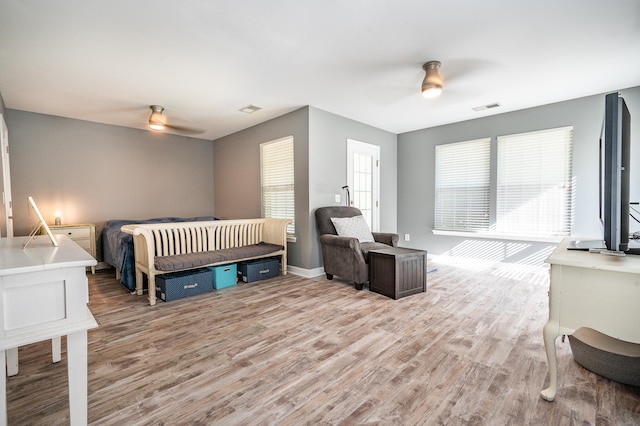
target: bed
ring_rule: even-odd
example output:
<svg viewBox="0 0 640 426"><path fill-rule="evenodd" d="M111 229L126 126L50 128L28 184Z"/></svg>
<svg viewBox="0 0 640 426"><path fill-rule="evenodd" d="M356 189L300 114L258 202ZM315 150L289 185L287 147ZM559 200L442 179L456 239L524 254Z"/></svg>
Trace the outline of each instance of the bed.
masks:
<svg viewBox="0 0 640 426"><path fill-rule="evenodd" d="M142 220L111 220L106 222L101 234L102 253L103 261L116 268L116 276L120 276L120 282L129 290L133 292L136 286L135 279L134 249L133 246L133 236L121 231L121 226L132 224L164 223L177 222L207 221L216 220L216 218L212 216L204 216L191 218L169 217L157 218Z"/></svg>

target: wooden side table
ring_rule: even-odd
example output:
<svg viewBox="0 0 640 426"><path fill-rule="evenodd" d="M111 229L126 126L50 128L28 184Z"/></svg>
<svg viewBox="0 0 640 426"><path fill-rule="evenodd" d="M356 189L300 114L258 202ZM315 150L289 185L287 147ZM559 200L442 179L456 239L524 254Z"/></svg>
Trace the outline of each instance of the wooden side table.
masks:
<svg viewBox="0 0 640 426"><path fill-rule="evenodd" d="M369 265L370 269L369 282L369 290L396 299L426 291L427 280L426 275L426 251L397 247L387 249L373 250L369 251Z"/></svg>
<svg viewBox="0 0 640 426"><path fill-rule="evenodd" d="M53 234L60 234L65 235L82 247L86 251L95 259L96 257L96 233L94 224L70 224L66 225L48 225ZM92 274L95 274L95 266L91 266L91 270Z"/></svg>

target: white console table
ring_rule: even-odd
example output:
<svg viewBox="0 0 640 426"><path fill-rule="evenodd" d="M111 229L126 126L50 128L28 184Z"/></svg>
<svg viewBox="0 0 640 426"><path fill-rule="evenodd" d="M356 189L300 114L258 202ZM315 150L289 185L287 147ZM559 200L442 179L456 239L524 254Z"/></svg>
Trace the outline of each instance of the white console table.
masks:
<svg viewBox="0 0 640 426"><path fill-rule="evenodd" d="M542 398L548 401L554 401L557 390L557 363L555 341L559 335L572 335L579 327L589 327L614 338L633 343L640 343L640 255L629 255L622 257L610 256L582 251L566 250L570 239L566 238L545 261L550 264L549 319L542 330L548 363L550 380L549 387L541 392Z"/></svg>
<svg viewBox="0 0 640 426"><path fill-rule="evenodd" d="M87 424L87 330L96 327L97 323L88 308L88 284L85 268L95 266L97 261L77 244L64 235L57 235L58 247L54 247L48 238L41 237L31 241L27 248L22 249L27 237L1 238L0 243L0 367L4 375L0 386L0 425L7 425L6 386L7 366L10 375L17 374L17 347L50 339L53 343L53 360L60 360L60 336L67 336L67 345L70 421L72 425Z"/></svg>

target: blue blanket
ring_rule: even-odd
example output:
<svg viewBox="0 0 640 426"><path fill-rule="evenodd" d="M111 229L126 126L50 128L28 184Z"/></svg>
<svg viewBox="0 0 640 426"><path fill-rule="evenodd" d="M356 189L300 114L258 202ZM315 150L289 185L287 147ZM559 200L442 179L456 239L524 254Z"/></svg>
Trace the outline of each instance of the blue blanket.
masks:
<svg viewBox="0 0 640 426"><path fill-rule="evenodd" d="M103 254L103 261L120 270L121 276L120 282L131 291L135 291L135 264L133 242L133 236L121 231L121 226L131 224L156 223L181 222L204 221L217 220L212 216L205 216L203 217L184 218L172 217L157 218L144 220L113 220L106 222L101 235Z"/></svg>

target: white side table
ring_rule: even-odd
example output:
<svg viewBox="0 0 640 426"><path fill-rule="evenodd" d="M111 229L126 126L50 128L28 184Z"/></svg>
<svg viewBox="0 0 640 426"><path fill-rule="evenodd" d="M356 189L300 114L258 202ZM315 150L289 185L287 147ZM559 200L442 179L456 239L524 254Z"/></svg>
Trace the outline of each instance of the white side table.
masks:
<svg viewBox="0 0 640 426"><path fill-rule="evenodd" d="M97 265L97 261L78 245L64 235L55 235L59 247L53 247L49 239L42 238L32 241L26 249L22 248L27 237L0 238L0 306L5 307L0 314L0 366L3 376L0 386L0 425L7 425L6 386L7 366L10 374L18 371L17 347L45 340L53 339L54 359L59 358L60 336L67 335L67 343L70 421L71 425L85 425L87 421L87 330L98 326L88 307L88 284L85 268ZM9 365L5 362L8 357Z"/></svg>

